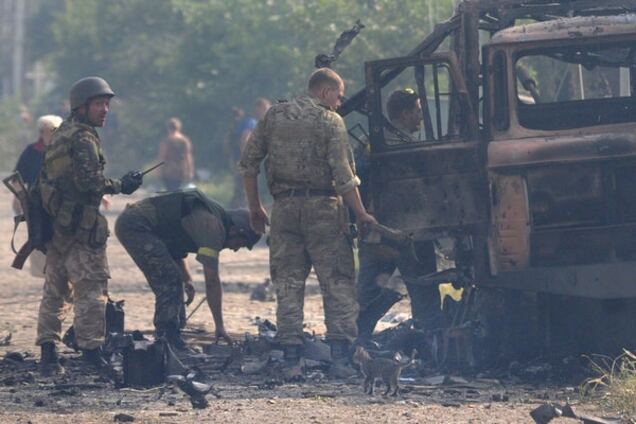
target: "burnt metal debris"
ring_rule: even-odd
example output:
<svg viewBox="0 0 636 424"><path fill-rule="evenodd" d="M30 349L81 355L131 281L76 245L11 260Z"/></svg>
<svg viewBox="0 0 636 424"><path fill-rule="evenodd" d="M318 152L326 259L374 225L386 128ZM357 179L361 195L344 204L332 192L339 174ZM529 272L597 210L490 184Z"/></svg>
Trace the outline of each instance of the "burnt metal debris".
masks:
<svg viewBox="0 0 636 424"><path fill-rule="evenodd" d="M531 356L572 346L575 351L620 352L621 347L632 347L636 339L633 270L636 265L636 92L636 0L591 1L497 0L466 0L458 3L454 16L436 26L426 38L405 56L365 62L366 87L345 100L337 112L344 116L356 112L368 118L370 196L376 218L385 225L411 235L414 241L450 240L455 246L452 266L428 275L415 266L403 279L421 284L436 284L449 281L459 287L474 288L475 305L469 307L464 319L453 322L456 327L472 320L480 320L484 326L500 325L487 329L487 345L521 346L514 337L541 339ZM384 103L393 89L404 89L404 83L417 88L422 108L423 128L411 143L392 134ZM576 330L575 320L597 323L582 331ZM532 329L527 325L528 310L537 323ZM533 303L522 316L518 306ZM610 336L607 327L617 328Z"/></svg>
<svg viewBox="0 0 636 424"><path fill-rule="evenodd" d="M343 32L336 41L331 54L318 54L315 58L315 68L331 67L345 49L361 31L365 27L360 20L357 20L354 26L350 29Z"/></svg>

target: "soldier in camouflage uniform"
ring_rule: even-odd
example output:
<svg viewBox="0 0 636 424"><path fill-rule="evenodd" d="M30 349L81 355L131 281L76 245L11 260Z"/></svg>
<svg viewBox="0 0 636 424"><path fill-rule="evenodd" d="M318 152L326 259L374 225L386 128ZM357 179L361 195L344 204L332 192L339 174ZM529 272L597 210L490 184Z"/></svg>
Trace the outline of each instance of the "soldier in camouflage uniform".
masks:
<svg viewBox="0 0 636 424"><path fill-rule="evenodd" d="M249 223L249 212L244 209L226 211L216 202L196 190L185 190L161 194L127 206L116 222L115 230L117 237L146 277L156 297L154 321L157 337L163 337L179 350L186 347L179 330L185 323L183 296L185 282L190 286L191 278L184 261L189 252L197 253L196 259L204 266L207 300L214 320L216 337L225 339L229 344L233 342L225 331L222 312L222 290L218 272L218 255L222 249L229 248L235 251L242 247L252 248L262 236L252 230Z"/></svg>
<svg viewBox="0 0 636 424"><path fill-rule="evenodd" d="M121 179L106 179L103 173L105 162L99 138L95 128L103 126L109 109L109 103L114 93L106 81L97 77L87 77L76 82L70 92L71 115L54 133L51 143L46 152L38 186L45 210L52 217L53 235L47 246L47 261L45 281L39 311L36 344L42 348L41 369L43 375L61 371L55 345L60 340L61 326L69 308L69 302L74 304L74 325L77 343L87 361L96 366L101 366L100 346L104 343L105 329L105 307L107 299L107 281L109 274L105 249L109 233L106 219L99 212L100 201L105 194L131 194L142 184L142 178L140 172L130 172Z"/></svg>
<svg viewBox="0 0 636 424"><path fill-rule="evenodd" d="M270 271L277 295L277 339L283 347L288 370L296 370L303 342L303 306L305 281L313 265L316 272L324 299L325 321L334 364L332 371L335 376L344 376L351 373L348 367L349 345L357 336L356 320L358 308L355 298L354 269L351 236L348 230L347 212L342 200L352 209L361 227L377 221L365 211L357 187L360 182L356 176L345 125L341 117L335 112L344 94L344 82L334 71L323 67L312 74L308 86L309 93L293 100L272 106L257 126L242 155L238 168L243 175L252 224L256 231L263 231L268 218L258 196L257 177L261 161L266 160L266 173L269 189L274 199L271 221L270 244Z"/></svg>

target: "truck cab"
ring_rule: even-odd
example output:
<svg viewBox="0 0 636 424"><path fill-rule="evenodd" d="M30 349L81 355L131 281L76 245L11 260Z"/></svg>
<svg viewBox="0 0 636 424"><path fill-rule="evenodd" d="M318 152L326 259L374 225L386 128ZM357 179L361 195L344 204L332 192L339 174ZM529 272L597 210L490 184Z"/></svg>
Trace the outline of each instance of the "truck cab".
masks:
<svg viewBox="0 0 636 424"><path fill-rule="evenodd" d="M429 275L409 276L424 283L456 278L480 286L602 299L636 298L633 276L636 269L636 14L636 2L608 0L608 9L600 10L586 0L547 5L536 1L485 1L463 1L454 17L442 24L409 56L365 62L366 89L344 104L341 113L357 110L369 116L371 207L381 223L408 232L416 240L452 239L465 250L455 269L439 277ZM389 119L385 102L394 90L412 90L418 93L422 109L422 126L420 132L406 136Z"/></svg>

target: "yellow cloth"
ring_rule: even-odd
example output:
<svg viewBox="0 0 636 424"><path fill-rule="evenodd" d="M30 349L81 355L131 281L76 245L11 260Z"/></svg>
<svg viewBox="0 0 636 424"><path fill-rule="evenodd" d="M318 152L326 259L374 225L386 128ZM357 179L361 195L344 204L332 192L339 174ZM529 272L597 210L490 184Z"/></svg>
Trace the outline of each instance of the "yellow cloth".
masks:
<svg viewBox="0 0 636 424"><path fill-rule="evenodd" d="M455 289L451 282L439 284L438 288L440 295L440 309L443 309L444 305L445 298L448 296L456 302L461 301L464 290L464 288Z"/></svg>
<svg viewBox="0 0 636 424"><path fill-rule="evenodd" d="M202 247L198 249L197 254L200 255L215 258L219 257L218 256L218 251L207 247Z"/></svg>

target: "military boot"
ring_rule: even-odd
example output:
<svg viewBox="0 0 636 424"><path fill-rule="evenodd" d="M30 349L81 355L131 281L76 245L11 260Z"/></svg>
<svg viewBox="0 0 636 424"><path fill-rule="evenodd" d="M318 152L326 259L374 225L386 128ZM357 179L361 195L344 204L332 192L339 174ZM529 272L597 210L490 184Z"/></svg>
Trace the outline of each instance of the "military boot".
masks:
<svg viewBox="0 0 636 424"><path fill-rule="evenodd" d="M52 342L46 342L41 345L41 358L39 368L42 376L48 376L60 374L64 372L64 370L60 363L55 344Z"/></svg>
<svg viewBox="0 0 636 424"><path fill-rule="evenodd" d="M183 338L182 338L180 329L176 325L168 324L163 326L157 327L156 334L157 339L162 338L173 347L179 350L187 350L188 348L187 344Z"/></svg>
<svg viewBox="0 0 636 424"><path fill-rule="evenodd" d="M303 374L300 362L302 354L302 347L299 345L286 345L282 347L284 358L284 365L282 371L283 380L290 382L303 380Z"/></svg>
<svg viewBox="0 0 636 424"><path fill-rule="evenodd" d="M330 340L330 345L332 364L329 370L329 377L336 379L347 379L357 375L357 372L352 367L350 363L351 356L349 342L345 340Z"/></svg>
<svg viewBox="0 0 636 424"><path fill-rule="evenodd" d="M88 365L94 368L98 371L102 371L108 367L108 363L106 359L103 355L101 348L97 348L93 349L82 349L82 358L86 365Z"/></svg>

